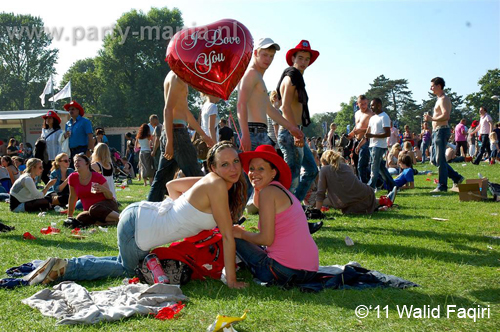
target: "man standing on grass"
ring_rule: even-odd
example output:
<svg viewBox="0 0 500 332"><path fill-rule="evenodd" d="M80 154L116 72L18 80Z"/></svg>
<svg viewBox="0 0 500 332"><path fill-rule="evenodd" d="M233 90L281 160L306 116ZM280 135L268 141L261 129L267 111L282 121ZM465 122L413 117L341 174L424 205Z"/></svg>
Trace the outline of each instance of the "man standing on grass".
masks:
<svg viewBox="0 0 500 332"><path fill-rule="evenodd" d="M448 123L450 116L452 106L449 98L444 92L445 80L439 76L431 80L431 90L437 97L436 103L434 108L433 115L425 114L424 117L424 121L432 121L433 130L432 135L432 146L434 153L432 153L431 160L432 164L438 167L439 177L439 181L438 186L430 193L447 192L447 183L448 177L452 179L455 186L463 182L464 178L451 167L449 165L446 160L446 147L451 134L451 129Z"/></svg>
<svg viewBox="0 0 500 332"><path fill-rule="evenodd" d="M293 125L295 129L311 124L308 106L308 98L303 77L304 71L319 57L319 52L312 49L307 40L303 40L294 48L289 50L286 55L286 61L290 67L284 70L277 87L278 99L282 100L282 109L284 118ZM297 198L300 202L304 199L311 185L318 173L317 166L313 155L308 145L304 143L304 138L297 137L287 128L282 128L279 133L278 142L285 159L292 172L292 184L290 190ZM300 173L302 166L305 171L301 177Z"/></svg>
<svg viewBox="0 0 500 332"><path fill-rule="evenodd" d="M468 150L467 141L467 127L465 126L466 120L462 119L459 124L456 125L455 130L456 153L457 156L462 156L464 157ZM462 149L463 153L460 153Z"/></svg>
<svg viewBox="0 0 500 332"><path fill-rule="evenodd" d="M479 153L473 163L473 164L478 165L482 159L484 153L487 152L489 157L491 154L491 149L490 144L489 135L493 129L493 125L491 116L487 113L487 109L484 107L480 107L480 119L479 126L473 131L473 135L479 132L481 143L481 148Z"/></svg>
<svg viewBox="0 0 500 332"><path fill-rule="evenodd" d="M377 183L380 175L385 182L389 191L393 190L395 186L394 180L386 168L384 159L383 158L387 151L387 139L391 133L391 121L387 113L382 110L382 102L380 98L374 98L371 103L371 108L374 113L374 115L370 117L365 137L370 140L369 146L371 159L371 177L368 183L376 192L377 188Z"/></svg>
<svg viewBox="0 0 500 332"><path fill-rule="evenodd" d="M355 148L353 157L358 174L358 178L364 183L368 183L370 176L369 164L370 156L369 145L364 138L368 127L369 120L374 114L372 110L368 106L369 101L365 95L360 95L358 98L357 103L360 109L355 113L355 129L349 133L348 138L356 138Z"/></svg>
<svg viewBox="0 0 500 332"><path fill-rule="evenodd" d="M164 114L164 123L160 147L162 156L148 196L148 201L158 202L163 201L164 197L167 192L166 185L168 181L172 180L179 167L186 176L203 176L201 168L198 162L196 149L191 142L187 128L188 124L196 130L209 147L213 145L212 139L206 135L188 108L187 98L188 94L188 85L171 70L166 77L164 83L164 97L165 101Z"/></svg>

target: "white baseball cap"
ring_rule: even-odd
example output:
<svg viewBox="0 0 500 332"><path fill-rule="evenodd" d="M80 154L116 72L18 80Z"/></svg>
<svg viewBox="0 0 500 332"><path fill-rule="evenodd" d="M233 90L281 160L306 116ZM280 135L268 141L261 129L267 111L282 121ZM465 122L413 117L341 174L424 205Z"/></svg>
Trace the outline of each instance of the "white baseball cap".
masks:
<svg viewBox="0 0 500 332"><path fill-rule="evenodd" d="M272 46L274 46L278 52L280 50L280 46L276 43L270 38L260 38L257 42L255 46L255 49L266 49Z"/></svg>

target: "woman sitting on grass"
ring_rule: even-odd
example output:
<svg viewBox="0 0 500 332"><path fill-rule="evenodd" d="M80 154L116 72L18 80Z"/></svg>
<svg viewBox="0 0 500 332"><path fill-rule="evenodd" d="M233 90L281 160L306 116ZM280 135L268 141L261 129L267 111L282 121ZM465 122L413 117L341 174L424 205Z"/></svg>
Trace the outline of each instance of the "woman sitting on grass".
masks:
<svg viewBox="0 0 500 332"><path fill-rule="evenodd" d="M129 205L121 214L117 229L119 253L117 257L87 258L75 258L69 259L49 258L40 267L25 278L31 285L41 283L45 284L55 280L91 280L103 278L133 276L135 269L153 248L197 234L202 231L218 227L223 237L224 255L227 281L229 288L243 288L247 284L236 281L235 262L235 244L232 232L232 224L245 205L246 182L242 175L240 161L236 148L226 140L213 146L208 153L207 162L211 172L204 177L186 178L170 181L167 185L170 196L165 201L156 203L142 202Z"/></svg>
<svg viewBox="0 0 500 332"><path fill-rule="evenodd" d="M50 175L50 179L54 179L56 180L50 191L46 196L52 200L52 205L58 205L64 207L68 204L69 197L69 193L68 178L75 170L69 167L70 163L69 156L65 153L61 153L56 156L54 161L52 162L52 166Z"/></svg>
<svg viewBox="0 0 500 332"><path fill-rule="evenodd" d="M322 154L321 161L324 166L320 169L316 203L316 208L321 210L326 191L328 192L328 198L335 209L340 209L343 214L370 214L377 210L381 207L372 188L366 184L362 183L345 162L341 155L337 152L329 150ZM396 185L388 196L394 202L397 187Z"/></svg>
<svg viewBox="0 0 500 332"><path fill-rule="evenodd" d="M236 242L236 251L238 256L250 269L254 277L264 282L290 286L294 284L309 282L315 277L319 266L319 258L318 249L309 231L307 219L300 203L296 197L287 190L291 184L291 171L285 161L277 154L275 149L269 145L260 145L255 151L240 153L243 168L247 174L254 189L254 203L259 209L259 233L247 232L242 226L233 226L233 232ZM261 248L266 245L266 249Z"/></svg>
<svg viewBox="0 0 500 332"><path fill-rule="evenodd" d="M82 153L74 156L74 164L77 171L68 176L68 182L70 189L68 208L68 218L72 218L74 213L76 202L79 198L83 206L84 211L77 215L77 221L84 226L88 226L94 224L107 225L116 225L119 219L118 206L108 186L106 179L99 173L92 171L89 158Z"/></svg>
<svg viewBox="0 0 500 332"><path fill-rule="evenodd" d="M114 175L114 168L112 163L110 151L107 144L103 143L98 143L93 152L92 157L92 169L96 172L100 173L106 179L109 189L112 193L115 200L116 200L116 194L113 173Z"/></svg>
<svg viewBox="0 0 500 332"><path fill-rule="evenodd" d="M38 212L47 210L52 208L50 199L44 198L47 192L55 182L55 179L48 182L41 192L36 187L35 181L36 177L41 175L43 171L42 160L35 158L28 159L26 170L14 183L10 191L10 210L14 212Z"/></svg>
<svg viewBox="0 0 500 332"><path fill-rule="evenodd" d="M3 156L1 159L1 165L8 171L9 177L11 181L10 185L12 186L15 181L20 177L20 173L18 169L14 164L11 157L9 156Z"/></svg>

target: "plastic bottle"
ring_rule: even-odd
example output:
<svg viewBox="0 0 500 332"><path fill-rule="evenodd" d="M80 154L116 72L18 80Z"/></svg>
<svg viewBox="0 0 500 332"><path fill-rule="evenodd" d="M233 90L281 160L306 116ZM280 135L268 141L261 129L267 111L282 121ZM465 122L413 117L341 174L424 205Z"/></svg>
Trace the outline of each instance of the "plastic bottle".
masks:
<svg viewBox="0 0 500 332"><path fill-rule="evenodd" d="M64 210L63 209L61 206L55 206L54 209L55 212L59 213Z"/></svg>
<svg viewBox="0 0 500 332"><path fill-rule="evenodd" d="M165 274L160 262L158 258L155 254L150 254L144 258L145 261L148 268L151 272L153 277L154 283L163 283L167 284L171 282L169 280L168 278Z"/></svg>

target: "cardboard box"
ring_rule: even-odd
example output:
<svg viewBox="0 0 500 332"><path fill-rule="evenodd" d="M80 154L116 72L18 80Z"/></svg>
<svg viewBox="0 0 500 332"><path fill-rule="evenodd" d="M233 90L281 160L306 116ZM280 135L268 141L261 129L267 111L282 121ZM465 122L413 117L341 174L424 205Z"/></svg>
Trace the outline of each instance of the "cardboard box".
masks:
<svg viewBox="0 0 500 332"><path fill-rule="evenodd" d="M481 201L487 199L488 185L488 181L487 177L482 179L467 179L465 183L458 185L459 199L461 201Z"/></svg>

